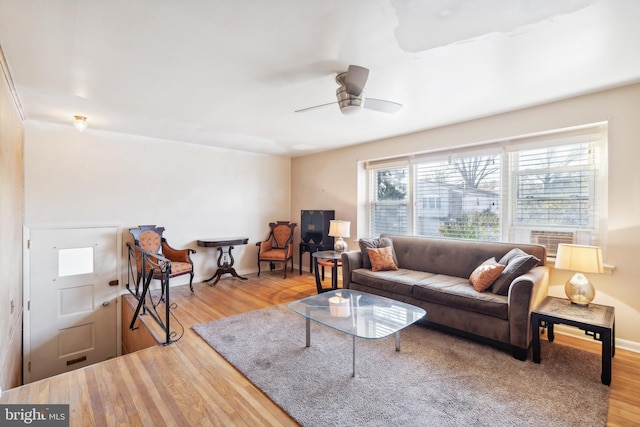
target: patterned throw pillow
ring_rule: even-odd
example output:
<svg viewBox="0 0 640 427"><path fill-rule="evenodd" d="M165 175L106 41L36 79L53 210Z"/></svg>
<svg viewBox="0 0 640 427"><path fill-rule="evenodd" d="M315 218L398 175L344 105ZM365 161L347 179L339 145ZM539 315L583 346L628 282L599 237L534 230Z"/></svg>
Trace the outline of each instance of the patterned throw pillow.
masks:
<svg viewBox="0 0 640 427"><path fill-rule="evenodd" d="M359 239L359 245L361 250L363 267L368 269L372 268L370 259L368 254L367 249L372 248L392 247L393 260L397 267L398 263L395 253L393 250L393 244L390 238L386 237L382 237L378 239Z"/></svg>
<svg viewBox="0 0 640 427"><path fill-rule="evenodd" d="M393 258L393 248L388 246L381 248L367 248L368 255L370 259L372 272L378 271L397 270L398 268Z"/></svg>
<svg viewBox="0 0 640 427"><path fill-rule="evenodd" d="M482 292L489 288L500 275L506 266L498 263L493 256L481 264L473 271L469 278L469 281L477 292Z"/></svg>
<svg viewBox="0 0 640 427"><path fill-rule="evenodd" d="M500 259L500 264L506 263L506 267L493 284L491 289L493 293L504 296L508 295L509 287L514 279L526 273L538 264L541 261L536 257L528 254L520 249L515 248Z"/></svg>

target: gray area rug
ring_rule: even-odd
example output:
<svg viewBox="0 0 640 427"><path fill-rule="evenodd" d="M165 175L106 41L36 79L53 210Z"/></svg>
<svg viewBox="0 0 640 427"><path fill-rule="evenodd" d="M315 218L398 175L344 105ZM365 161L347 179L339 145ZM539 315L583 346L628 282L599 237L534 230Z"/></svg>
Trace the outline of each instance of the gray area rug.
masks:
<svg viewBox="0 0 640 427"><path fill-rule="evenodd" d="M401 331L401 352L395 352L394 336L379 340L356 339L356 378L352 377L352 338L315 322L311 322L311 347L305 348L305 320L281 305L195 326L194 330L218 352L303 426L605 426L607 416L609 388L600 382L600 356L542 340L542 364L518 361L507 352L415 324Z"/></svg>

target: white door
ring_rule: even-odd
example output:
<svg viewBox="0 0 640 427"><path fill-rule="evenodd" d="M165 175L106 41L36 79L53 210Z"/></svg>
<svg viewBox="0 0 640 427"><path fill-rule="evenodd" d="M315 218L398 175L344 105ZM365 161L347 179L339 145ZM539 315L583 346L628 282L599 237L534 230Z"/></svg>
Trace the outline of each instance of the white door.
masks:
<svg viewBox="0 0 640 427"><path fill-rule="evenodd" d="M31 229L28 253L28 281L25 296L31 300L26 302L25 343L25 382L30 382L69 371L117 356L117 314L119 241L119 227L97 227L92 228Z"/></svg>

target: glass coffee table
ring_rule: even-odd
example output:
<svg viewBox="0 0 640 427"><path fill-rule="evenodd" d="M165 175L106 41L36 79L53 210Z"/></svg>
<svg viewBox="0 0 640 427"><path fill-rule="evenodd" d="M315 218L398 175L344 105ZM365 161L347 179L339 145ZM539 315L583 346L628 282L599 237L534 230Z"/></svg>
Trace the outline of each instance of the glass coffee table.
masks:
<svg viewBox="0 0 640 427"><path fill-rule="evenodd" d="M319 294L290 303L288 307L294 312L306 318L306 346L310 347L310 324L311 320L352 336L353 344L353 375L355 378L356 348L356 338L371 339L379 339L396 334L396 351L400 351L400 331L406 327L414 323L426 315L426 311L421 308L395 300L354 290L340 289Z"/></svg>

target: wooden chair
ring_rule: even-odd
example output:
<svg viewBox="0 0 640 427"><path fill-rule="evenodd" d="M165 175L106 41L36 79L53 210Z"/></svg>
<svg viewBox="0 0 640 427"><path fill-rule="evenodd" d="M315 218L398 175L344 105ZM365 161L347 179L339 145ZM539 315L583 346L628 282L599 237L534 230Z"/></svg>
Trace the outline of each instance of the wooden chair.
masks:
<svg viewBox="0 0 640 427"><path fill-rule="evenodd" d="M297 224L286 221L277 221L279 222L269 224L270 230L269 236L265 241L256 243L258 247L258 277L260 273L261 262L269 262L271 271L275 268L274 263L283 263L283 269L284 273L283 278L286 278L287 261L291 259L291 270L293 273L293 236L294 230Z"/></svg>
<svg viewBox="0 0 640 427"><path fill-rule="evenodd" d="M169 278L190 274L190 280L189 284L191 292L193 292L193 285L194 269L190 254L197 252L192 249L173 249L162 236L165 229L154 225L142 225L137 228L132 228L128 230L134 237L135 244L148 252L156 254L160 254L171 261L170 271L168 273ZM138 285L142 275L142 256L136 256L137 268L137 277ZM162 288L164 292L164 286L168 286L168 282L164 283L164 276L161 271L155 271L153 279L162 280Z"/></svg>

